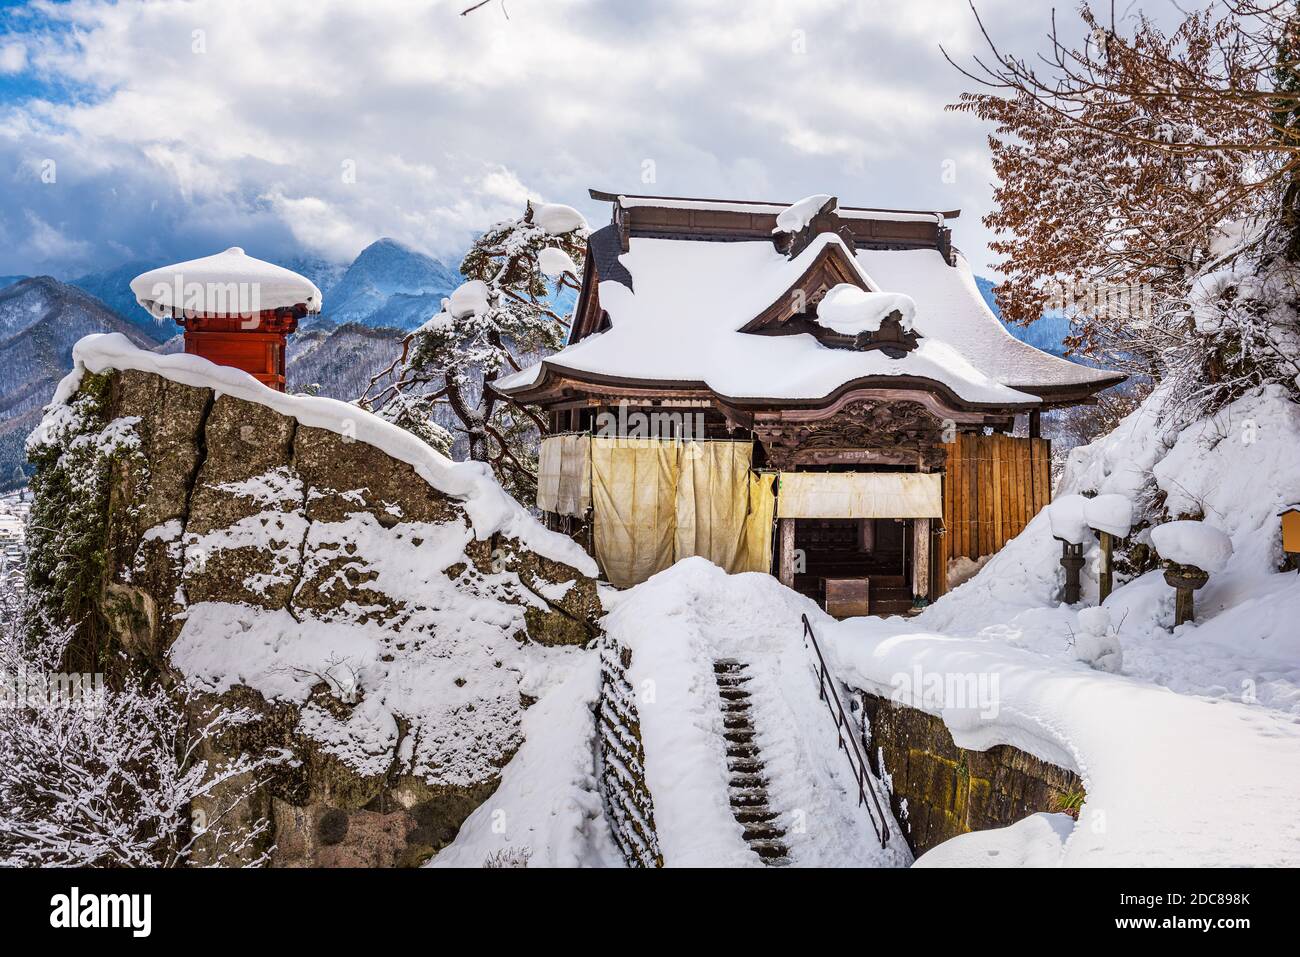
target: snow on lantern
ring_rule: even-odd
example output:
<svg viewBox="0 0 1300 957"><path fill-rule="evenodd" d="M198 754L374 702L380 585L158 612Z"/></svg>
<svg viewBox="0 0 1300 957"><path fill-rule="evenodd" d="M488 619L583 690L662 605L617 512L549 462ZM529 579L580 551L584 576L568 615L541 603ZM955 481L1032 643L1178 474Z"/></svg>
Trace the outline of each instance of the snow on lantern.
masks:
<svg viewBox="0 0 1300 957"><path fill-rule="evenodd" d="M1064 603L1075 604L1081 599L1080 571L1084 565L1083 546L1085 538L1089 535L1084 496L1073 494L1063 496L1050 503L1047 510L1053 537L1062 543L1061 565L1065 570Z"/></svg>
<svg viewBox="0 0 1300 957"><path fill-rule="evenodd" d="M1158 553L1168 564L1164 573L1165 581L1176 590L1175 627L1195 620L1193 594L1208 582L1209 574L1223 570L1234 552L1231 539L1222 531L1200 521L1183 520L1170 522L1151 529L1151 540Z"/></svg>
<svg viewBox="0 0 1300 957"><path fill-rule="evenodd" d="M184 328L185 353L203 357L215 363L244 370L269 387L285 391L285 342L303 316L321 312L322 293L311 281L287 269L247 256L240 247L232 247L222 253L153 270L136 277L129 285L139 304L159 319L170 318Z"/></svg>

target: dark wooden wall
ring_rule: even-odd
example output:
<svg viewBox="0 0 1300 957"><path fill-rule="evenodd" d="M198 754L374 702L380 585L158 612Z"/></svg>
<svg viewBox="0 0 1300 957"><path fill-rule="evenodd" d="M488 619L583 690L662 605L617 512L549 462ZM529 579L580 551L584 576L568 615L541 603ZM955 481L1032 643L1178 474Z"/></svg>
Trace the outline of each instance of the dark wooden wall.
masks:
<svg viewBox="0 0 1300 957"><path fill-rule="evenodd" d="M960 555L973 559L995 552L1024 528L1037 512L1051 501L1050 470L1050 440L1039 438L1020 438L1002 434L986 435L959 433L957 441L949 445L944 484L944 543L941 553L945 562Z"/></svg>

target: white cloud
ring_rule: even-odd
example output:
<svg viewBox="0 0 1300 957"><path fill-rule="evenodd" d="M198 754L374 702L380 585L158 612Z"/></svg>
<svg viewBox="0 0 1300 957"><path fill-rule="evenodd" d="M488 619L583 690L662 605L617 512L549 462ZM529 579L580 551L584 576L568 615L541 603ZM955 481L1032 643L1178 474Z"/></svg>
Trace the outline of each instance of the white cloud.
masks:
<svg viewBox="0 0 1300 957"><path fill-rule="evenodd" d="M270 255L303 247L343 260L383 234L438 255L461 252L476 230L520 210L526 197L577 204L597 224L609 213L586 197L588 186L643 192L781 199L831 191L850 204L966 209L956 237L981 262L987 234L978 221L990 194L981 125L942 110L964 83L939 57L938 40L974 50L979 36L964 0L885 2L731 0L705 5L689 0L637 4L574 0L508 0L509 20L495 3L462 18L460 0L415 6L407 0L123 0L117 4L72 0L39 8L61 24L23 36L22 62L90 93L71 102L0 104L0 170L48 156L59 160L59 185L0 190L0 220L25 205L62 228L70 253L118 257L110 241L144 254L197 254L235 244ZM989 25L1010 24L1026 50L1039 40L1045 12L1013 0L981 3ZM21 252L0 250L0 271L21 271ZM955 185L939 175L942 158L955 157L961 167ZM345 160L355 164L355 183L340 176Z"/></svg>
<svg viewBox="0 0 1300 957"><path fill-rule="evenodd" d="M353 256L374 237L352 220L343 212L324 200L313 196L290 198L276 191L263 197L284 220L299 243L306 249L335 261L341 261Z"/></svg>
<svg viewBox="0 0 1300 957"><path fill-rule="evenodd" d="M83 261L90 254L90 244L84 241L69 237L60 229L47 223L32 211L26 209L25 213L30 232L23 245L36 263L58 263Z"/></svg>
<svg viewBox="0 0 1300 957"><path fill-rule="evenodd" d="M0 74L10 74L20 72L26 68L27 62L27 53L26 46L20 42L13 41L0 44Z"/></svg>

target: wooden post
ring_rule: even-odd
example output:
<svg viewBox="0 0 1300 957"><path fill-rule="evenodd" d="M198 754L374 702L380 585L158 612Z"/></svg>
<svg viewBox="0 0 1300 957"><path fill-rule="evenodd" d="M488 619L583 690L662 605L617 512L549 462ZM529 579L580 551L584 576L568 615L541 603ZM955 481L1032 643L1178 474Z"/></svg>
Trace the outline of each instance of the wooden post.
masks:
<svg viewBox="0 0 1300 957"><path fill-rule="evenodd" d="M793 587L795 556L795 519L789 518L778 519L779 531L779 581L788 587Z"/></svg>
<svg viewBox="0 0 1300 957"><path fill-rule="evenodd" d="M1101 551L1100 586L1100 601L1104 602L1111 593L1113 586L1112 557L1113 541L1111 533L1100 531L1099 536Z"/></svg>
<svg viewBox="0 0 1300 957"><path fill-rule="evenodd" d="M930 518L913 519L913 554L912 587L914 607L921 608L928 604L930 599L930 566L931 522Z"/></svg>
<svg viewBox="0 0 1300 957"><path fill-rule="evenodd" d="M1033 439L1041 437L1041 412L1037 408L1028 412L1028 428L1029 438Z"/></svg>

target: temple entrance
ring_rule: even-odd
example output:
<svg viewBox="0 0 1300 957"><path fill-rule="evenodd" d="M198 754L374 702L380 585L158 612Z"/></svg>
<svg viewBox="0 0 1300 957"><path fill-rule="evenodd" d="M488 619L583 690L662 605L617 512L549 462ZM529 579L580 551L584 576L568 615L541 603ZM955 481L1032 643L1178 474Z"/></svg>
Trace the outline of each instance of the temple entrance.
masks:
<svg viewBox="0 0 1300 957"><path fill-rule="evenodd" d="M910 584L910 544L912 536L912 520L883 518L871 519L795 519L796 562L793 588L827 607L827 583L867 579L867 597L871 615L904 614L912 608L912 592Z"/></svg>

